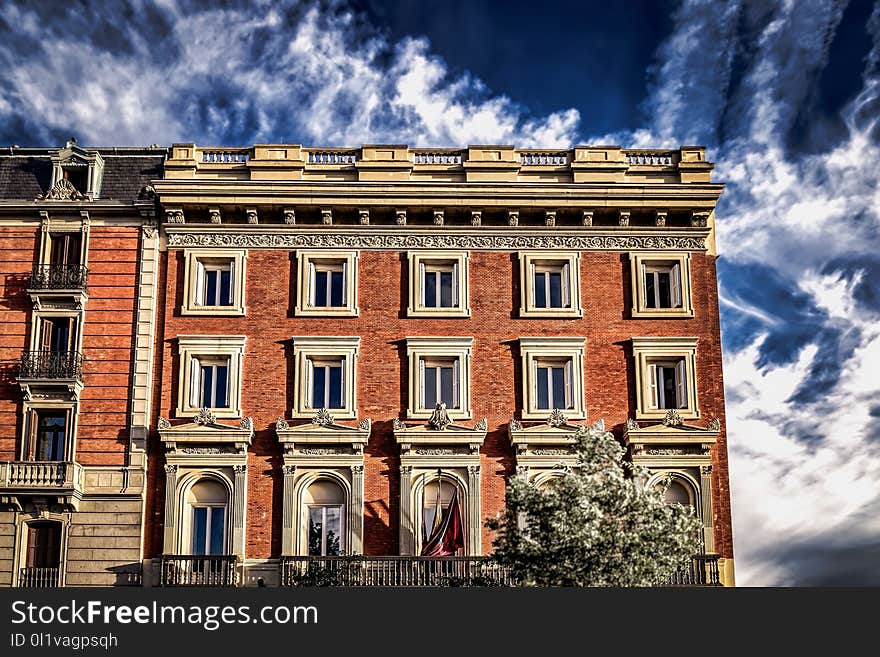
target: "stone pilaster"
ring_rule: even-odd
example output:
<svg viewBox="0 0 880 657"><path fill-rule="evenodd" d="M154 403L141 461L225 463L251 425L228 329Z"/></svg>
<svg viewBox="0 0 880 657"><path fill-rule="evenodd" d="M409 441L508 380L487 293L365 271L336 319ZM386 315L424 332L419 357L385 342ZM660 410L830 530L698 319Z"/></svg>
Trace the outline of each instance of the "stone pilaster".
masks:
<svg viewBox="0 0 880 657"><path fill-rule="evenodd" d="M412 516L412 466L408 465L400 465L400 511L399 534L399 549L401 555L414 555L414 543L415 529Z"/></svg>
<svg viewBox="0 0 880 657"><path fill-rule="evenodd" d="M232 545L232 552L242 557L245 555L245 542L247 491L247 465L233 465L234 476L233 491L233 502Z"/></svg>

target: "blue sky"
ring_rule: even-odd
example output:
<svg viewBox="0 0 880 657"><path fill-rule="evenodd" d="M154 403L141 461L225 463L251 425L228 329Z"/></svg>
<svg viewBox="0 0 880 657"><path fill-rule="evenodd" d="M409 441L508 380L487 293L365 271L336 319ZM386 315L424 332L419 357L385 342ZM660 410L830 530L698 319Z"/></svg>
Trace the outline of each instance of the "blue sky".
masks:
<svg viewBox="0 0 880 657"><path fill-rule="evenodd" d="M880 146L880 4L866 0L828 0L560 2L425 0L418 2L163 2L3 3L0 11L0 144L57 145L73 134L85 145L142 145L180 141L226 145L281 141L325 146L386 142L435 147L497 142L550 148L590 142L655 147L705 143L716 166L715 178L729 184L718 209L719 264L738 583L753 585L880 585L880 248Z"/></svg>

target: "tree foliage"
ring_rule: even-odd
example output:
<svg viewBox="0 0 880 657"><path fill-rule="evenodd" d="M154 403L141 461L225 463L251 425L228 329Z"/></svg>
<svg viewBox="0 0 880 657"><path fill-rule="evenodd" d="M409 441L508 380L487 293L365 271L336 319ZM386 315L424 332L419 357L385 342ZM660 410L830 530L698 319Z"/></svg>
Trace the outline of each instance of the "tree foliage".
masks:
<svg viewBox="0 0 880 657"><path fill-rule="evenodd" d="M665 485L647 487L649 472L644 468L624 461L625 450L600 421L591 427L585 427L576 434L577 464L539 488L522 475L512 477L508 486L505 512L499 517L487 520L486 525L497 532L493 542L495 560L512 570L512 575L525 585L550 586L646 586L661 584L700 550L699 535L701 524L690 507L664 503Z"/></svg>

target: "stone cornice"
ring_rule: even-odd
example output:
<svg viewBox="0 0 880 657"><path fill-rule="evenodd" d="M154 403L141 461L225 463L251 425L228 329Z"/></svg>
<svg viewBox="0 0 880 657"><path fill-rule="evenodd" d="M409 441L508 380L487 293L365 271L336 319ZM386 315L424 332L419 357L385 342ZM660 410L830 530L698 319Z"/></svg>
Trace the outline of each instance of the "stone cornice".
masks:
<svg viewBox="0 0 880 657"><path fill-rule="evenodd" d="M281 227L270 229L263 227L258 231L244 230L241 225L225 227L166 227L168 248L182 248L193 247L290 249L307 248L335 248L377 250L431 249L487 250L503 251L533 249L596 251L674 250L679 251L706 251L709 229L662 230L662 234L652 229L617 231L608 228L573 231L544 229L539 232L529 229L462 231L457 230L421 232L409 227L403 231L389 227L372 227L368 230L335 229L294 229Z"/></svg>

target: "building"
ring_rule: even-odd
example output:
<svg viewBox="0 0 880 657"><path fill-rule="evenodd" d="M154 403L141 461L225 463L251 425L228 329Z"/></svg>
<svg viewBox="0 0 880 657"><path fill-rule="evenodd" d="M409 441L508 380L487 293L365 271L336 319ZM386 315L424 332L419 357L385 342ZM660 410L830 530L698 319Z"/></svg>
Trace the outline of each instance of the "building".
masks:
<svg viewBox="0 0 880 657"><path fill-rule="evenodd" d="M308 562L343 563L320 556L365 555L357 567L373 583L395 584L428 567L417 559L439 495L445 505L457 490L465 539L463 568L479 567L492 542L482 520L502 510L506 477L518 471L545 482L571 458L571 436L578 427L601 419L627 446L632 459L674 477L669 499L693 505L703 522L704 552L687 581L734 583L713 216L723 186L709 181L712 168L700 146L668 151L634 151L601 146L558 151L521 150L507 145L428 150L381 144L353 149L317 149L285 144L223 149L176 143L169 149L12 149L0 159L20 175L22 160L44 158L53 174L26 187L3 175L2 230L20 241L5 259L6 299L15 299L16 314L3 344L6 371L0 458L7 459L0 568L12 585L22 585L38 565L31 555L52 548L60 583L113 583L120 572L144 584L290 585ZM34 267L54 266L54 224L88 226L77 264L89 267L88 292L50 287L53 303L81 306L84 364L80 378L59 377L54 369L35 380L20 350L56 353L40 332L44 293L17 281ZM65 459L31 449L29 414L36 395L56 392L81 400L69 403ZM99 268L98 223L117 240L118 275ZM104 194L116 161L141 163L112 203ZM90 161L88 177L73 178L71 160ZM85 536L119 537L92 545Z"/></svg>

